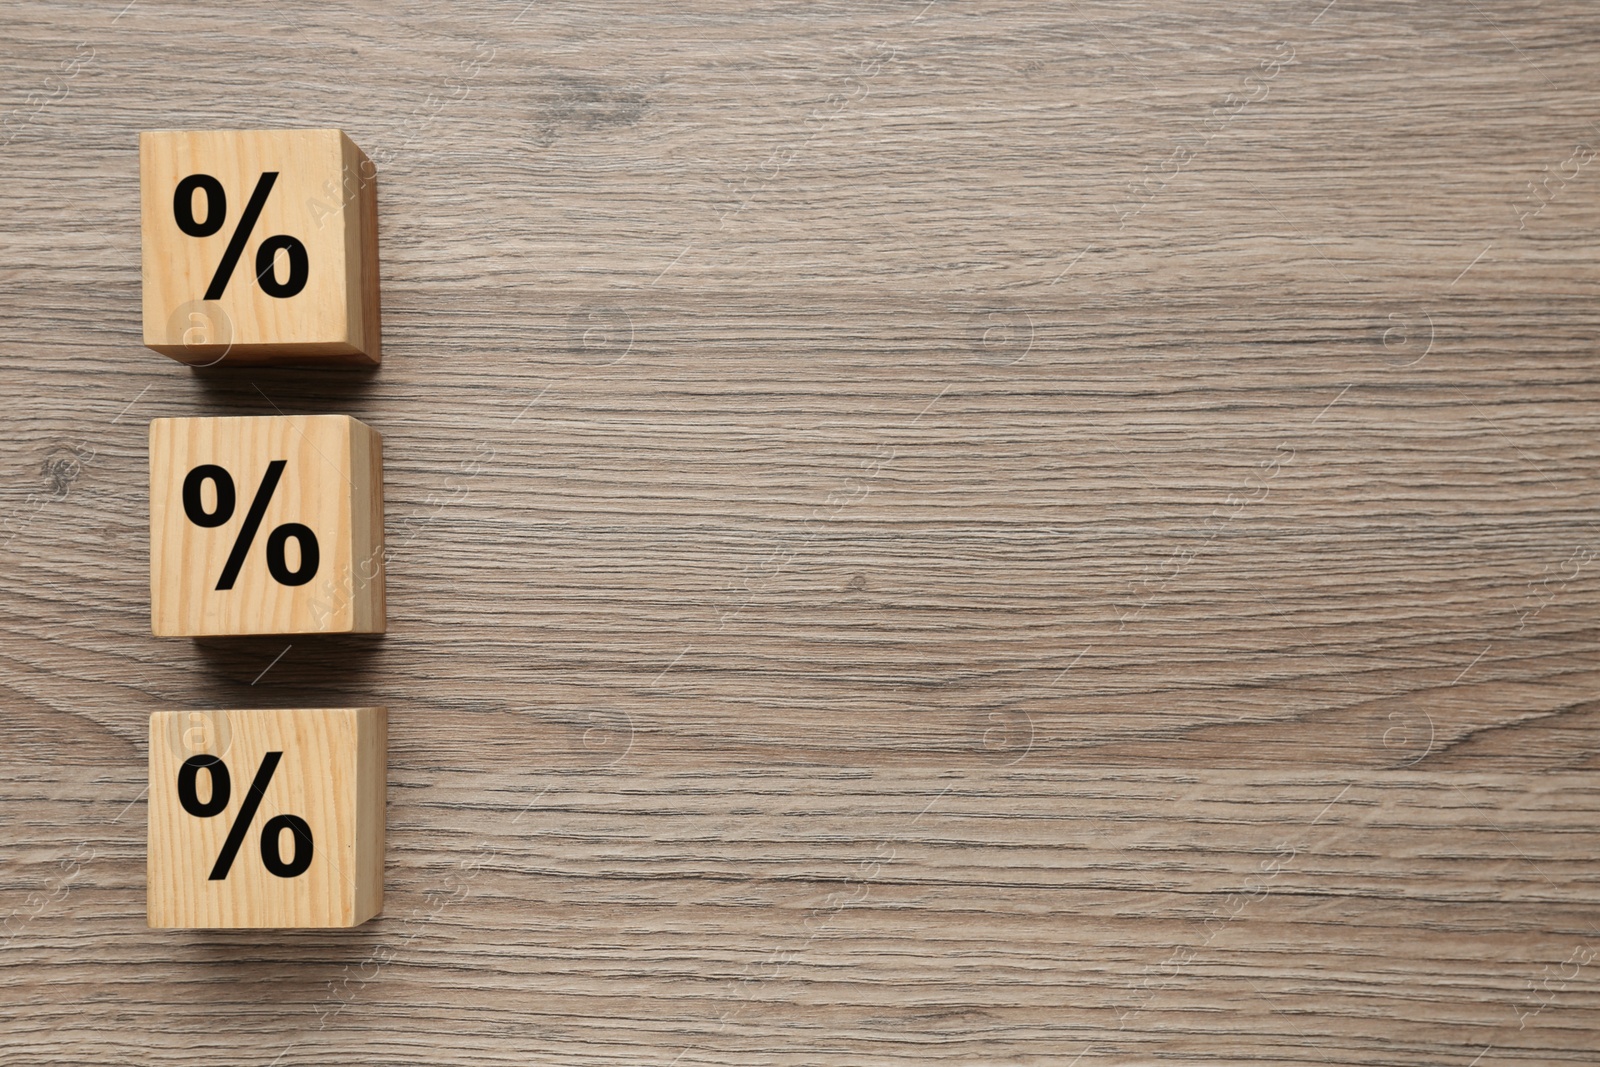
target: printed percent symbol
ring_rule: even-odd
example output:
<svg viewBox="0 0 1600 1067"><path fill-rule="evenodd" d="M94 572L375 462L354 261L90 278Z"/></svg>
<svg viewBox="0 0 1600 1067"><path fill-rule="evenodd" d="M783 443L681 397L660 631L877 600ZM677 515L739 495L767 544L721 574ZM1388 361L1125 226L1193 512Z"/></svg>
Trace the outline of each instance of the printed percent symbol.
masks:
<svg viewBox="0 0 1600 1067"><path fill-rule="evenodd" d="M227 199L221 183L212 175L197 173L182 179L174 190L173 209L175 221L182 232L193 237L209 237L221 230L226 216ZM309 270L307 251L303 243L290 235L274 235L263 240L257 249L255 267L258 284L267 295L278 298L294 297L305 288ZM262 173L231 236L203 298L208 301L221 298L280 172L270 171ZM279 283L275 274L275 257L279 250L286 252L289 267L287 280ZM194 192L204 191L206 203L205 219L194 217Z"/></svg>
<svg viewBox="0 0 1600 1067"><path fill-rule="evenodd" d="M236 497L233 479L227 470L214 464L202 464L189 471L182 486L182 500L185 513L190 522L202 528L215 528L229 521L235 510ZM306 584L316 575L320 561L320 549L314 532L301 523L285 523L274 528L269 534L266 549L268 571L279 584L292 587ZM236 537L215 589L219 592L232 589L260 526L269 503L286 467L286 460L273 460L269 464ZM292 537L299 546L300 560L298 569L291 571L286 563L285 546ZM216 497L215 510L207 512L201 493L202 486L208 480L214 484Z"/></svg>
<svg viewBox="0 0 1600 1067"><path fill-rule="evenodd" d="M217 756L202 754L188 758L179 769L177 787L180 804L187 813L198 818L209 818L222 813L231 798L231 777L226 764ZM270 873L280 878L292 878L304 873L310 866L314 852L313 836L305 820L295 815L281 814L270 818L261 829L260 852L263 864ZM218 881L226 879L283 754L280 750L265 753L207 880ZM280 835L284 829L292 831L294 843L293 858L286 862L281 854ZM197 787L198 772L206 770L210 781L210 795L204 802L199 799Z"/></svg>

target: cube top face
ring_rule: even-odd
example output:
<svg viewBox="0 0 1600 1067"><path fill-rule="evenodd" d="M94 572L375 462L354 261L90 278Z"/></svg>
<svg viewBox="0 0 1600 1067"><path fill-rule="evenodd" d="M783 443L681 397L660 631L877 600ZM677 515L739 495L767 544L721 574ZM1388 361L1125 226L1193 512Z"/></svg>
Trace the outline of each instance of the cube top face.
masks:
<svg viewBox="0 0 1600 1067"><path fill-rule="evenodd" d="M147 132L140 136L141 210L144 344L187 364L376 365L380 360L375 174L369 159L339 130Z"/></svg>
<svg viewBox="0 0 1600 1067"><path fill-rule="evenodd" d="M381 910L385 819L387 716L384 708L158 712L150 720L147 880L147 925L159 928L348 927L361 923Z"/></svg>
<svg viewBox="0 0 1600 1067"><path fill-rule="evenodd" d="M163 419L150 425L151 590L152 628L156 636L222 636L256 634L371 633L385 630L381 436L348 415Z"/></svg>

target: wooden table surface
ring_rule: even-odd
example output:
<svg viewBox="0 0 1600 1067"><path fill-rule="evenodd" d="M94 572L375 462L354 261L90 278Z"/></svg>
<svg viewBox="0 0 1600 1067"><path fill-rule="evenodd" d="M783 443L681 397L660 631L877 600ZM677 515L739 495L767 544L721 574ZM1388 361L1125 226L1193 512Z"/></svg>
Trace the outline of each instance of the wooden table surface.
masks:
<svg viewBox="0 0 1600 1067"><path fill-rule="evenodd" d="M0 655L0 1060L12 1065L987 1064L1594 1064L1600 1042L1600 630L1597 247L1600 230L1600 10L1574 0L859 5L19 2L3 11L0 509L6 543ZM385 364L375 373L190 370L140 347L137 133L150 128L341 127L379 163ZM157 709L373 705L390 707L388 897L383 917L353 931L151 932L144 924L146 720ZM153 416L349 412L385 434L390 627L383 638L159 640L149 634L146 427Z"/></svg>

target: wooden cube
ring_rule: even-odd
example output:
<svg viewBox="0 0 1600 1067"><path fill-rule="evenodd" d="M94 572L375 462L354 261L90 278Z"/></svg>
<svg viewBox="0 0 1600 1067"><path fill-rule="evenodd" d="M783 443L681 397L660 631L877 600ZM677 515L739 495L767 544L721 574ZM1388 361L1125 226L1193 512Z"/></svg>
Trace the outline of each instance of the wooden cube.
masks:
<svg viewBox="0 0 1600 1067"><path fill-rule="evenodd" d="M194 365L309 364L375 366L381 359L375 167L339 129L253 131L151 131L140 134L140 161L144 344L177 360Z"/></svg>
<svg viewBox="0 0 1600 1067"><path fill-rule="evenodd" d="M385 844L387 714L385 708L241 710L155 713L150 720L147 877L147 922L155 928L344 927L358 925L382 910Z"/></svg>
<svg viewBox="0 0 1600 1067"><path fill-rule="evenodd" d="M218 636L254 634L371 633L385 630L385 607L381 435L356 419L343 415L154 419L150 427L150 515L152 626L155 636Z"/></svg>

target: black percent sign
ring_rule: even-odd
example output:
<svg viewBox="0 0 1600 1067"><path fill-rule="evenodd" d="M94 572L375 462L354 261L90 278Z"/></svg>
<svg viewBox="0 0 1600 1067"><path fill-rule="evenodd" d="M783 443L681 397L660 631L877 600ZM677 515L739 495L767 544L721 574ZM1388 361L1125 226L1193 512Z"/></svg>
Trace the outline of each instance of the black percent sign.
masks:
<svg viewBox="0 0 1600 1067"><path fill-rule="evenodd" d="M192 237L210 237L221 230L227 213L227 198L221 183L212 175L197 173L182 179L174 190L173 209L175 220L181 231ZM267 295L278 298L293 297L305 288L309 271L307 251L303 243L292 236L276 235L265 238L256 250L255 267L258 284ZM204 295L205 300L221 299L279 174L276 170L262 173L231 236ZM288 277L280 283L275 276L276 253L281 250L288 255ZM204 219L196 219L194 212L194 195L196 191L204 192L206 205Z"/></svg>
<svg viewBox="0 0 1600 1067"><path fill-rule="evenodd" d="M271 874L284 879L300 876L309 868L314 854L314 843L310 828L303 818L281 813L267 820L260 832L260 852L263 864ZM179 769L177 787L180 804L187 813L198 818L209 818L222 813L231 798L231 777L226 763L218 756L203 754L188 758ZM265 753L207 880L217 881L226 879L283 754L280 750ZM283 830L291 831L294 844L292 858L285 861L282 855L280 838ZM198 775L201 770L208 772L210 786L209 797L203 801L198 796Z"/></svg>
<svg viewBox="0 0 1600 1067"><path fill-rule="evenodd" d="M235 512L236 497L233 479L227 470L215 464L202 464L189 471L182 486L183 507L188 520L201 528L215 528L229 521ZM269 572L278 583L290 587L306 584L316 575L320 560L320 551L315 533L305 525L291 522L279 525L269 532L266 548L266 559ZM287 464L286 460L273 460L269 464L236 537L215 589L221 591L232 589L261 524L266 510ZM297 569L289 570L285 548L290 539L297 541L300 557ZM215 492L215 509L207 511L201 489L207 480L213 484Z"/></svg>

